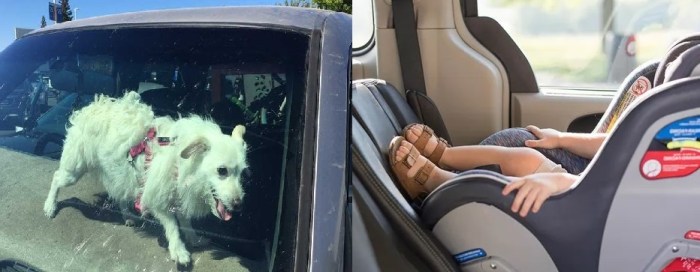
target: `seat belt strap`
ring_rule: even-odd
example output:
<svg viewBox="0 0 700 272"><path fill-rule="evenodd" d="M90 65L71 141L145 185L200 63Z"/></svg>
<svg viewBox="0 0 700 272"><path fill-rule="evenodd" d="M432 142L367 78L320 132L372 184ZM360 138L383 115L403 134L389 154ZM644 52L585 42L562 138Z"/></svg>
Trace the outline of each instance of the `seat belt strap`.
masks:
<svg viewBox="0 0 700 272"><path fill-rule="evenodd" d="M407 92L410 90L426 95L426 89L419 43L417 33L417 25L414 12L413 0L392 0L393 19L399 57L403 81L404 88Z"/></svg>
<svg viewBox="0 0 700 272"><path fill-rule="evenodd" d="M417 25L414 10L413 0L392 0L392 5L394 26L405 93L406 98L408 103L423 123L433 128L436 133L449 142L451 142L447 129L437 108L434 103L427 95L419 43L417 33Z"/></svg>

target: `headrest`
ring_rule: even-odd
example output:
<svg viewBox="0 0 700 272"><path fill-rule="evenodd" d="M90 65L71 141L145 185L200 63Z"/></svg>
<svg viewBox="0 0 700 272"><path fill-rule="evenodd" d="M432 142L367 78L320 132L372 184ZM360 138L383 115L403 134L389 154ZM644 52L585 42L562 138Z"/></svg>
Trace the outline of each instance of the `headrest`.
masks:
<svg viewBox="0 0 700 272"><path fill-rule="evenodd" d="M79 92L86 94L104 93L111 94L115 88L115 82L112 76L113 70L113 62L111 57L107 56L99 56L82 55L78 56L62 58L51 64L51 72L49 76L51 81L51 87L58 90Z"/></svg>
<svg viewBox="0 0 700 272"><path fill-rule="evenodd" d="M663 73L664 77L662 82L665 83L674 80L693 76L700 75L700 42L696 42L695 45L687 49L680 54L664 68L667 70Z"/></svg>
<svg viewBox="0 0 700 272"><path fill-rule="evenodd" d="M696 41L700 41L700 33L694 33L676 41L668 48L670 48L674 47L679 44L687 42Z"/></svg>
<svg viewBox="0 0 700 272"><path fill-rule="evenodd" d="M674 61L683 53L689 49L695 46L700 44L700 40L689 40L687 41L681 41L674 44L667 52L665 57L661 59L660 63L655 76L654 82L654 86L657 86L665 82L667 82L666 77L668 66Z"/></svg>
<svg viewBox="0 0 700 272"><path fill-rule="evenodd" d="M102 93L110 94L114 91L115 87L115 81L112 76L97 72L89 71L85 71L83 74L83 82L81 91L85 94Z"/></svg>
<svg viewBox="0 0 700 272"><path fill-rule="evenodd" d="M67 91L73 91L77 89L78 81L78 73L65 70L60 70L50 74L50 81L51 87L58 90Z"/></svg>
<svg viewBox="0 0 700 272"><path fill-rule="evenodd" d="M73 91L75 92L80 91L84 94L105 93L109 94L114 91L115 83L111 76L96 72L90 71L82 72L83 82L79 84L80 73L66 70L61 70L52 73L50 76L52 88L63 91Z"/></svg>
<svg viewBox="0 0 700 272"><path fill-rule="evenodd" d="M627 76L621 85L613 101L607 109L605 114L594 130L597 132L609 132L615 125L617 119L628 106L638 97L650 89L674 80L700 75L700 35L693 35L680 40L670 47L665 56L658 61L652 60L645 63L639 66Z"/></svg>

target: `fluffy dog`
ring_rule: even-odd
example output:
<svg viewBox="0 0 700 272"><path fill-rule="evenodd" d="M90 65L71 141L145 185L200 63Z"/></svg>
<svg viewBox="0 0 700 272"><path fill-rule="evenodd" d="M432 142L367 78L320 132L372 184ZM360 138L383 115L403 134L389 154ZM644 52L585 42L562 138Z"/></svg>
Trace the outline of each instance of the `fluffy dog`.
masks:
<svg viewBox="0 0 700 272"><path fill-rule="evenodd" d="M242 138L246 128L240 125L235 127L231 136L222 134L219 125L197 116L193 116L174 120L168 117L155 118L151 107L140 102L140 96L134 92L129 92L124 97L116 99L101 95L96 97L94 102L71 115L59 167L54 175L50 190L44 206L44 212L49 217L53 217L56 209L56 200L59 189L75 184L85 172L93 172L102 182L110 198L118 202L124 213L135 203L136 207L149 213L163 225L171 258L181 264L189 264L190 255L180 237L175 211L180 212L184 218L199 218L211 213L223 220L229 220L233 209L242 202L244 194L241 184L241 172L247 167L246 156L246 144Z"/></svg>

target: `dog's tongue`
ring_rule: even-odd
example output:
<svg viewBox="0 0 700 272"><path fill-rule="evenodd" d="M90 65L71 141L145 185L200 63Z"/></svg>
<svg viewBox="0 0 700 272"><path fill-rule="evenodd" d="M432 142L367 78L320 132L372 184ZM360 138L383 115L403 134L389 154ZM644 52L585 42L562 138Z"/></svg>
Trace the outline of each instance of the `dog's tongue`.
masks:
<svg viewBox="0 0 700 272"><path fill-rule="evenodd" d="M223 204L217 199L216 200L217 210L220 217L221 218L225 221L226 221L230 220L232 216L230 212L226 211L226 210Z"/></svg>

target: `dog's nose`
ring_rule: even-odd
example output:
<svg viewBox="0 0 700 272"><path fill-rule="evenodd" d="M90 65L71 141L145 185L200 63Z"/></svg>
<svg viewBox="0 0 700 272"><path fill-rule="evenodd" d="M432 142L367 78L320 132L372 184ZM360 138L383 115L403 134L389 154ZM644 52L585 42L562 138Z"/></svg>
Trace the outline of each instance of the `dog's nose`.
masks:
<svg viewBox="0 0 700 272"><path fill-rule="evenodd" d="M234 199L232 205L233 210L236 211L240 211L242 207L242 200L240 199Z"/></svg>

